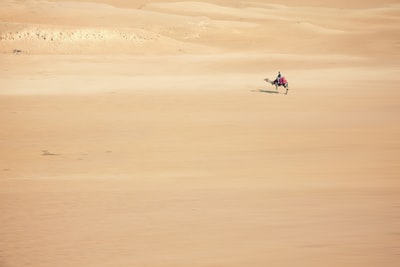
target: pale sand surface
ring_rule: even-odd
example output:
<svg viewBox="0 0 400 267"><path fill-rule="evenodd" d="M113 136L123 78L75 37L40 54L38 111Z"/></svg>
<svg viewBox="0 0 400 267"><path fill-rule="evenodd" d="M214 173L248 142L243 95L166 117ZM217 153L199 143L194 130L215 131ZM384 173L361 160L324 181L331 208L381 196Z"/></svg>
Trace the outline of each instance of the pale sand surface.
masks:
<svg viewBox="0 0 400 267"><path fill-rule="evenodd" d="M400 33L400 4L396 1L236 1L214 0L200 2L166 1L3 1L0 10L0 266L147 266L151 267L320 266L397 266L400 261ZM264 82L264 77L274 78L279 69L287 78L291 87L287 96ZM23 51L14 55L14 48Z"/></svg>

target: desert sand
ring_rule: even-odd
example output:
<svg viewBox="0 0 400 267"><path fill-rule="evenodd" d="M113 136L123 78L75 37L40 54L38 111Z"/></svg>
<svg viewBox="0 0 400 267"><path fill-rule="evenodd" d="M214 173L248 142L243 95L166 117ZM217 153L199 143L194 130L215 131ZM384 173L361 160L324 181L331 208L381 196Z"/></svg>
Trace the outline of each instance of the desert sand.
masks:
<svg viewBox="0 0 400 267"><path fill-rule="evenodd" d="M399 1L332 1L294 0L236 1L218 0L198 1L96 0L39 1L0 0L0 267L95 266L179 267L318 266L347 267L398 266L400 259L400 6ZM279 70L289 81L289 93L265 83L264 78L274 78Z"/></svg>

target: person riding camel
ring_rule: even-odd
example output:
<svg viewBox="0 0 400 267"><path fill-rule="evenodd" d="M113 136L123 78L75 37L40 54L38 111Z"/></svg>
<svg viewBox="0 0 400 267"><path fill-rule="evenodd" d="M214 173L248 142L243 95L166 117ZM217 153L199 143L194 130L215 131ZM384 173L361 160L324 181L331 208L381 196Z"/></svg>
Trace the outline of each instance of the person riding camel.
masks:
<svg viewBox="0 0 400 267"><path fill-rule="evenodd" d="M283 76L282 75L279 71L277 76L275 80L271 80L267 78L263 79L268 83L270 83L270 84L275 86L275 87L277 91L279 86L283 86L286 90L285 94L287 94L289 89L288 87L288 83L287 79Z"/></svg>
<svg viewBox="0 0 400 267"><path fill-rule="evenodd" d="M275 80L274 79L274 84L280 85L281 84L281 80L282 76L280 72L281 71L279 71L277 76Z"/></svg>

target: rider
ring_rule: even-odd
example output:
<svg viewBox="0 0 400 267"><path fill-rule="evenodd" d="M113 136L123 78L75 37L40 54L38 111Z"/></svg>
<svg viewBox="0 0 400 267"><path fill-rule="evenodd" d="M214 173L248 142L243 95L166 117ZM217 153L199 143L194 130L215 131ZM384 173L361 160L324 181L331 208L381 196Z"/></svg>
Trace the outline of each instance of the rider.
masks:
<svg viewBox="0 0 400 267"><path fill-rule="evenodd" d="M275 80L274 79L274 84L278 84L279 86L280 80L282 76L280 72L281 71L279 71L277 76Z"/></svg>

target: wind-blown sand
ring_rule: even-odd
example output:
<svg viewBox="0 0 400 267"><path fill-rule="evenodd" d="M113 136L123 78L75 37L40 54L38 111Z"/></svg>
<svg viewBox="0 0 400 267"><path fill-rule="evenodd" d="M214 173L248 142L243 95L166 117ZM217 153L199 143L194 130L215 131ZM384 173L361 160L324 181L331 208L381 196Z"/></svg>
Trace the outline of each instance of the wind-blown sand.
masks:
<svg viewBox="0 0 400 267"><path fill-rule="evenodd" d="M217 0L201 1L39 1L2 0L0 12L0 103L1 111L0 156L0 266L141 266L161 267L311 266L397 266L400 259L400 33L400 4L396 1L235 1ZM265 77L274 78L279 70L289 80L289 95L262 81Z"/></svg>

